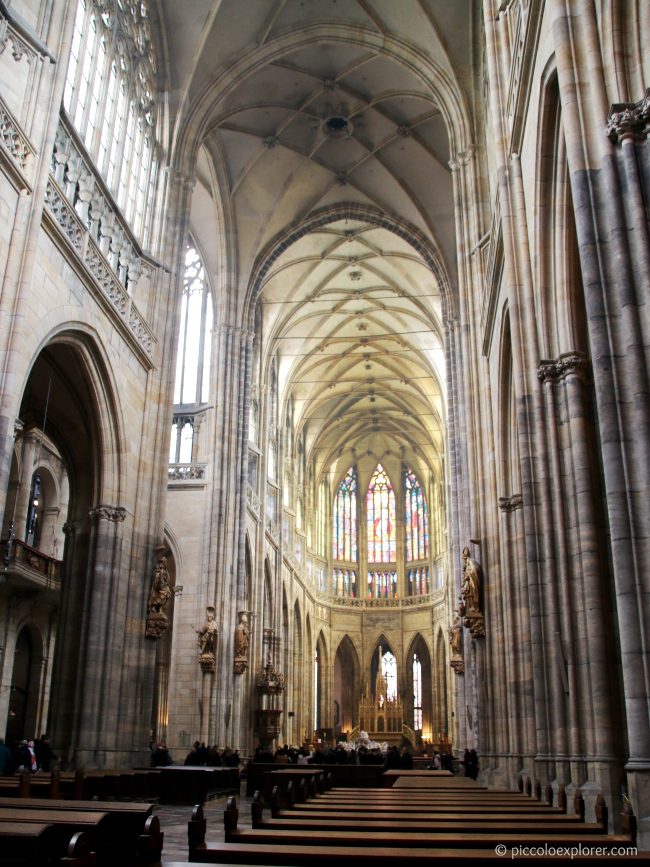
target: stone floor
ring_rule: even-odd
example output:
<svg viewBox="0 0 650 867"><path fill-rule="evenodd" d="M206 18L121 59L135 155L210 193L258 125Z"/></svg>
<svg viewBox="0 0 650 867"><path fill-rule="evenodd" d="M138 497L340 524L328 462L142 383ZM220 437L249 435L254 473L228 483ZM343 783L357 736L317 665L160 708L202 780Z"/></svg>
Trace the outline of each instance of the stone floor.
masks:
<svg viewBox="0 0 650 867"><path fill-rule="evenodd" d="M192 813L192 806L178 805L157 805L154 811L159 818L164 837L162 865L175 861L187 861L188 856L187 833L187 825ZM227 797L208 801L204 806L204 813L207 823L206 842L224 842L223 812L226 806ZM244 797L237 799L240 812L238 823L238 827L245 828L251 828L251 798ZM245 781L240 790L245 794Z"/></svg>

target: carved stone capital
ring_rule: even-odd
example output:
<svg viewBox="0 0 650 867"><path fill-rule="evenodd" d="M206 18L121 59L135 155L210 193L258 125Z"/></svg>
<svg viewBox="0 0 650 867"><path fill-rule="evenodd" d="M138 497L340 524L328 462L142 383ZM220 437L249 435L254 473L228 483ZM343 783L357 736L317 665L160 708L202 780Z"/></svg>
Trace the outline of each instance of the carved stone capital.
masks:
<svg viewBox="0 0 650 867"><path fill-rule="evenodd" d="M509 513L521 508L523 504L523 499L521 494L514 494L509 497L499 497L499 508L503 511Z"/></svg>
<svg viewBox="0 0 650 867"><path fill-rule="evenodd" d="M455 656L451 658L450 664L456 675L464 675L464 661L462 656Z"/></svg>
<svg viewBox="0 0 650 867"><path fill-rule="evenodd" d="M469 629L472 638L484 637L486 635L484 615L479 612L473 611L467 613L464 619L464 626Z"/></svg>
<svg viewBox="0 0 650 867"><path fill-rule="evenodd" d="M584 381L588 376L590 369L590 360L580 352L569 352L561 355L555 360L541 360L538 367L538 378L543 382L558 382L566 378L571 375L575 375L579 377Z"/></svg>
<svg viewBox="0 0 650 867"><path fill-rule="evenodd" d="M201 653L198 657L200 668L203 673L211 673L216 671L215 655L213 653Z"/></svg>
<svg viewBox="0 0 650 867"><path fill-rule="evenodd" d="M248 667L248 661L246 657L235 657L234 664L234 673L240 675L246 671Z"/></svg>
<svg viewBox="0 0 650 867"><path fill-rule="evenodd" d="M125 520L127 513L123 507L114 507L103 504L93 509L89 510L89 515L92 520L105 520L114 523L119 523Z"/></svg>
<svg viewBox="0 0 650 867"><path fill-rule="evenodd" d="M622 142L627 139L642 138L647 135L647 123L650 118L650 89L648 89L641 100L635 103L621 103L611 105L606 124L607 136L616 143Z"/></svg>
<svg viewBox="0 0 650 867"><path fill-rule="evenodd" d="M169 623L168 616L162 611L157 612L153 612L148 615L146 622L145 635L149 638L157 639L167 630Z"/></svg>
<svg viewBox="0 0 650 867"><path fill-rule="evenodd" d="M62 528L63 532L66 536L72 536L77 532L81 525L80 521L69 521L65 522Z"/></svg>

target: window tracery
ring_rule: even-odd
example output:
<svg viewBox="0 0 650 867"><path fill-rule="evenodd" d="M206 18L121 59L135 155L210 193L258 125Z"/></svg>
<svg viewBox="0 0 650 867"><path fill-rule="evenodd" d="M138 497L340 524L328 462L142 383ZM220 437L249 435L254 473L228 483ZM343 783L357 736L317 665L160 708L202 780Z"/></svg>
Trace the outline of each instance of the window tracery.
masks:
<svg viewBox="0 0 650 867"><path fill-rule="evenodd" d="M369 484L367 495L368 563L388 563L396 561L396 519L395 496L391 482L382 466L378 464Z"/></svg>
<svg viewBox="0 0 650 867"><path fill-rule="evenodd" d="M63 100L64 106L92 158L127 220L144 244L149 238L158 167L157 108L157 62L150 29L147 0L78 0Z"/></svg>
<svg viewBox="0 0 650 867"><path fill-rule="evenodd" d="M333 543L333 559L349 562L356 561L358 556L357 531L357 496L358 482L355 467L350 467L346 475L340 483L337 491L334 508Z"/></svg>

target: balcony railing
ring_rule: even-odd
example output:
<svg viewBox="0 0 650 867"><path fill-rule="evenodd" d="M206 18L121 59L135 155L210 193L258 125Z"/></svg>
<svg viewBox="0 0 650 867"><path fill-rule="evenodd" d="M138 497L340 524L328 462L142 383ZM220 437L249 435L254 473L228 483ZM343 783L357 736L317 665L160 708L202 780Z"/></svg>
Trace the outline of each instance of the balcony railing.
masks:
<svg viewBox="0 0 650 867"><path fill-rule="evenodd" d="M61 585L61 574L62 562L45 554L21 541L14 538L10 542L2 541L2 552L4 571L5 575L12 580L12 584L24 587L54 590L59 590Z"/></svg>

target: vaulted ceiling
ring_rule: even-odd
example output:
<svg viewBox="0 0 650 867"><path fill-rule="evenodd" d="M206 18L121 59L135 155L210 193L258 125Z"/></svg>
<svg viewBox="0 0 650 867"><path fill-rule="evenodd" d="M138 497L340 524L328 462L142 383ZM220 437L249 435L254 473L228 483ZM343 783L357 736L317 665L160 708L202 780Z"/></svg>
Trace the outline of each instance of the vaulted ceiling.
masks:
<svg viewBox="0 0 650 867"><path fill-rule="evenodd" d="M456 281L456 221L450 160L456 150L471 143L457 118L469 116L472 88L472 29L480 11L475 0L269 0L178 3L160 0L166 28L174 146L198 153L191 225L217 289L236 293L236 306L242 311L255 274L261 317L262 357L277 359L281 397L293 403L296 435L306 428L308 447L321 470L364 453L379 461L387 452L438 473L444 445L445 380L442 315Z"/></svg>

